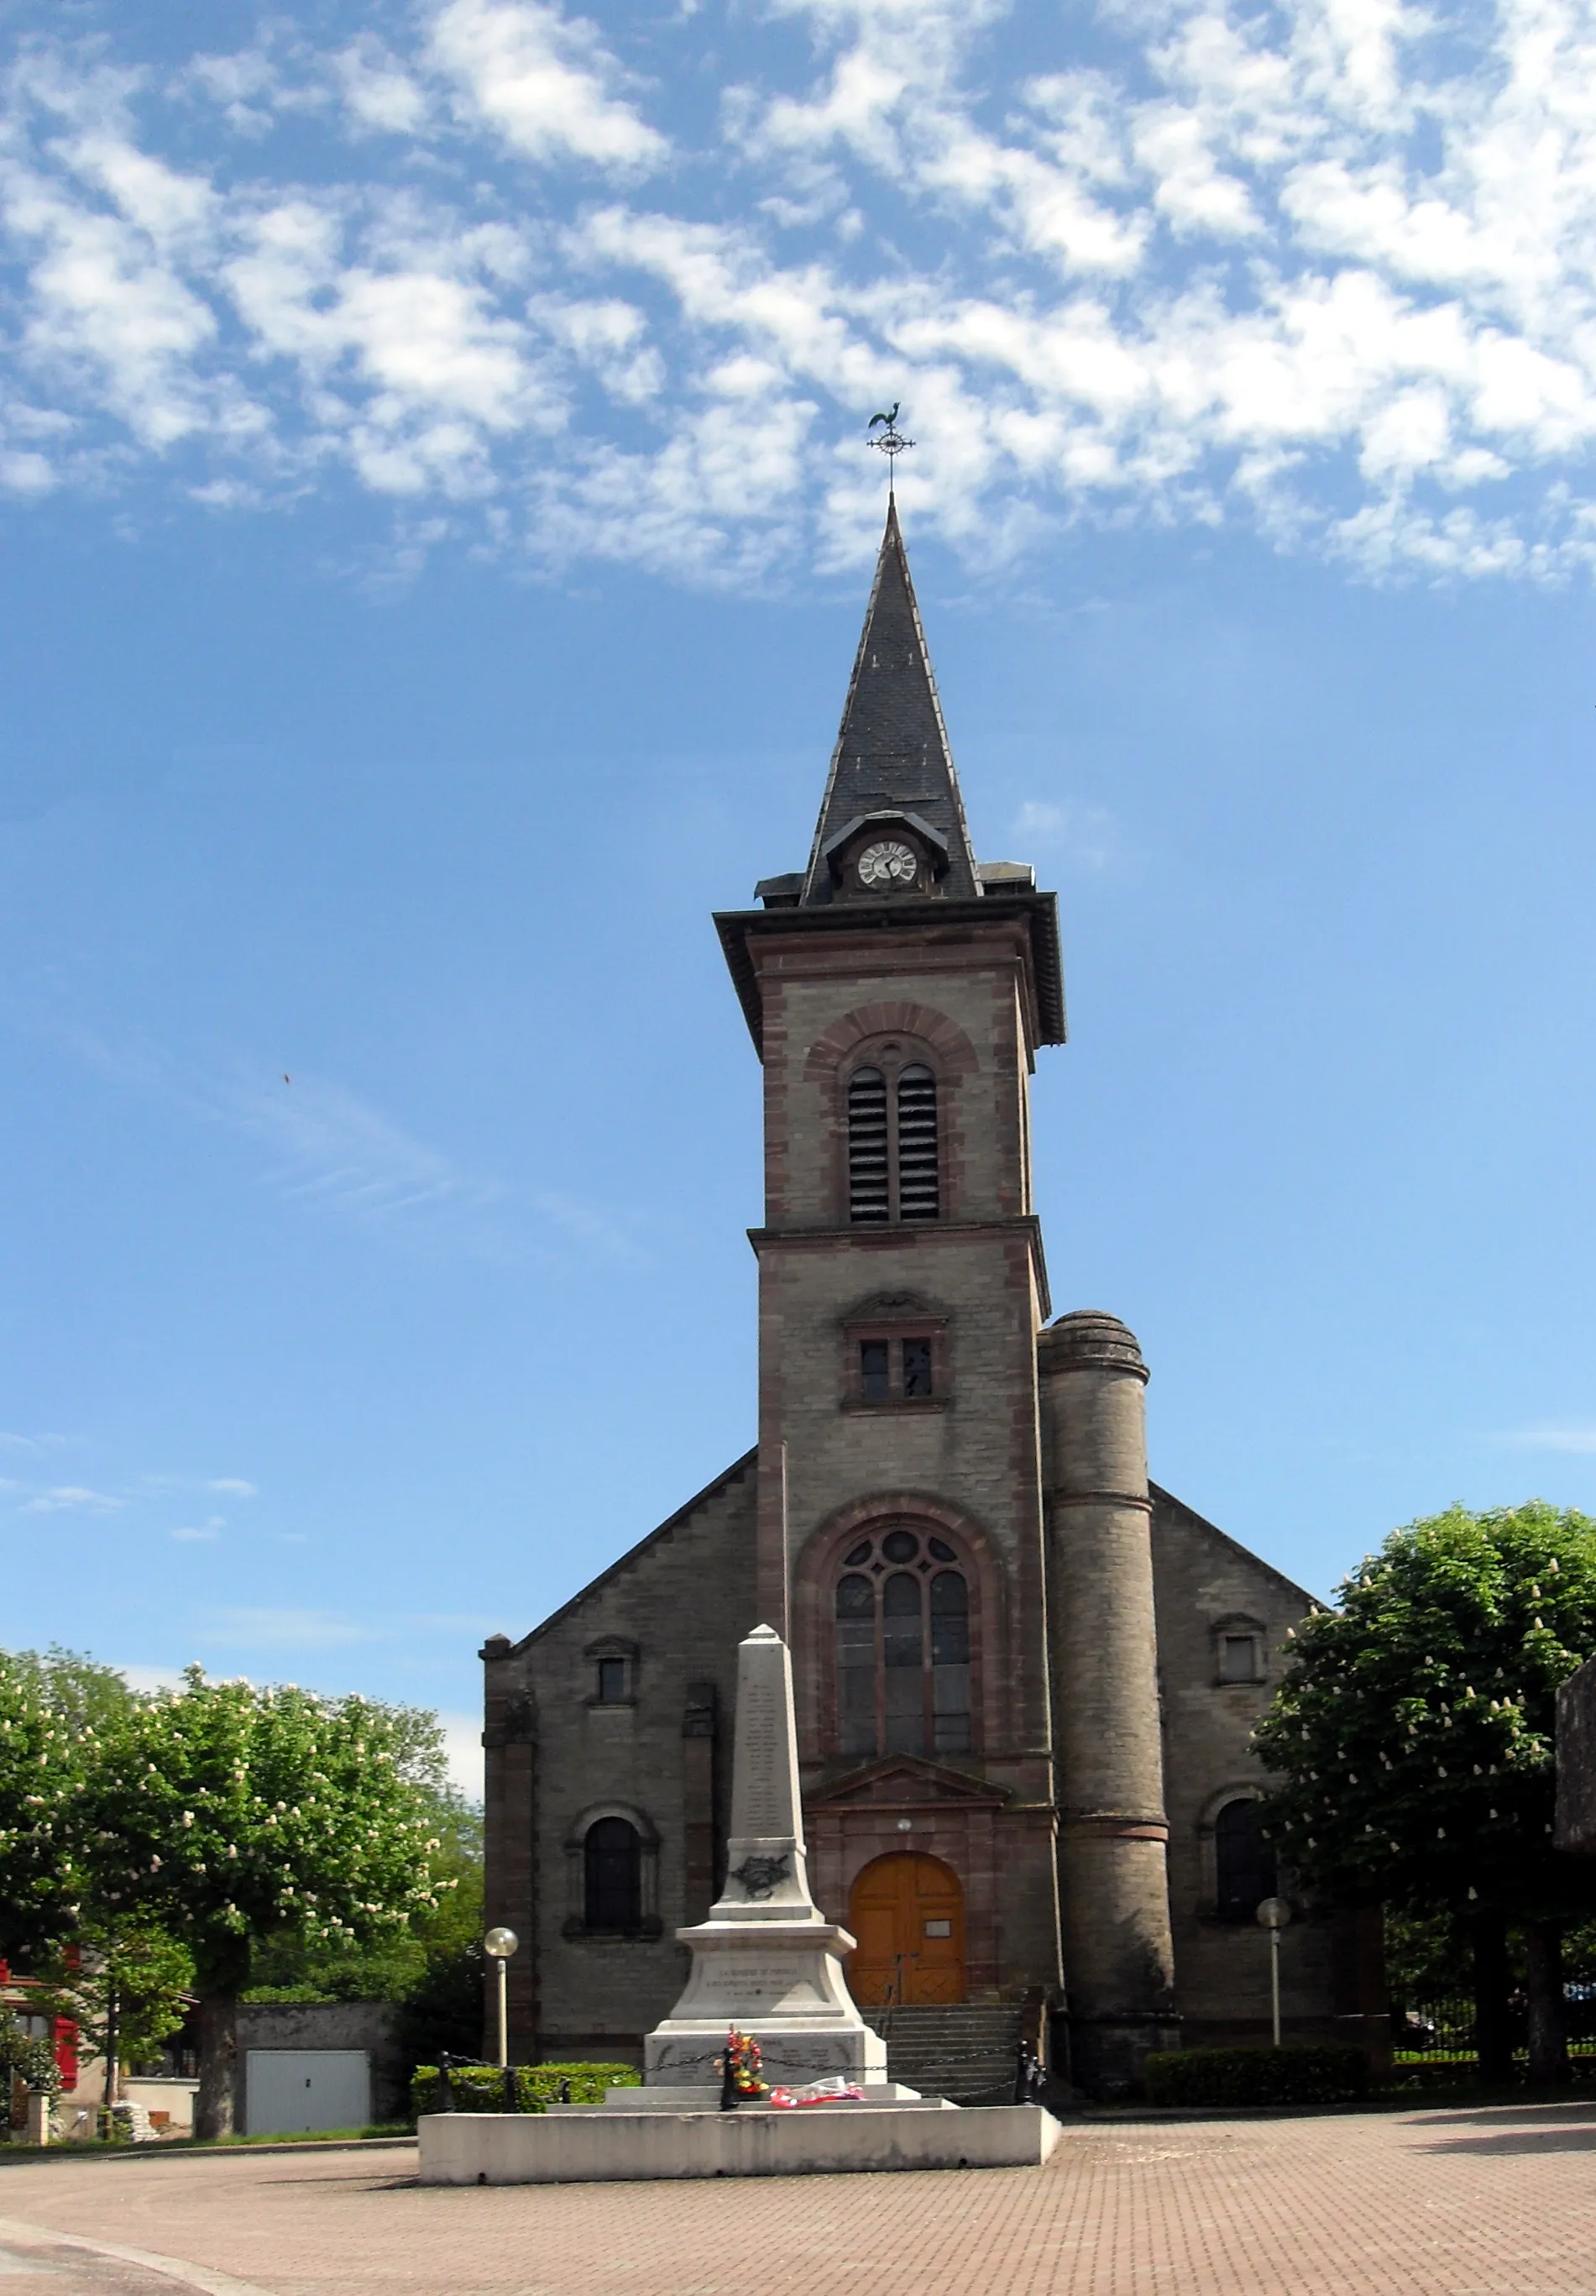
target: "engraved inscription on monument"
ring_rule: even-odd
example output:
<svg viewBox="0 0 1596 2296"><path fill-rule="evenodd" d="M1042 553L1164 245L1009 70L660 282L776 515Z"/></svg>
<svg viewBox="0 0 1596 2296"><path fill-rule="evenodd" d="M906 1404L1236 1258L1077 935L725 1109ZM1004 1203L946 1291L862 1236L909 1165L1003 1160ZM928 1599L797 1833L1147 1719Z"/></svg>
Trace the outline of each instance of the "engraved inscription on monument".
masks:
<svg viewBox="0 0 1596 2296"><path fill-rule="evenodd" d="M736 1730L737 1784L742 1790L733 1822L736 1833L767 1839L790 1832L792 1814L783 1807L778 1785L780 1746L773 1684L760 1682L750 1685L747 1711L740 1699Z"/></svg>

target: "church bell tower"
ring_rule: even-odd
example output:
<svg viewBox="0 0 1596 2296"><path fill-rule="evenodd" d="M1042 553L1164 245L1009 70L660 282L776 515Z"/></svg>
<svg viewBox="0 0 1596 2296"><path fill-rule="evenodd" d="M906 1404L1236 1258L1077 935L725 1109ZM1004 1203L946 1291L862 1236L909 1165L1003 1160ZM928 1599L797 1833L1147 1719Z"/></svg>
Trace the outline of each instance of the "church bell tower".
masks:
<svg viewBox="0 0 1596 2296"><path fill-rule="evenodd" d="M1170 1963L1144 1468L1138 1408L1093 1447L1101 1398L1122 1395L1126 1372L1111 1348L1038 1341L1052 1310L1030 1171L1029 1082L1037 1052L1066 1034L1057 909L1027 865L976 860L893 503L806 867L758 885L759 908L716 920L765 1075L765 1214L750 1235L759 1268L758 1610L793 1645L806 1818L817 1897L860 1939L849 1980L860 2002L993 2002L1070 1987L1072 2015L1132 2031L1166 2007ZM1058 1708L1084 1669L1094 1686L1095 1724L1061 1734Z"/></svg>

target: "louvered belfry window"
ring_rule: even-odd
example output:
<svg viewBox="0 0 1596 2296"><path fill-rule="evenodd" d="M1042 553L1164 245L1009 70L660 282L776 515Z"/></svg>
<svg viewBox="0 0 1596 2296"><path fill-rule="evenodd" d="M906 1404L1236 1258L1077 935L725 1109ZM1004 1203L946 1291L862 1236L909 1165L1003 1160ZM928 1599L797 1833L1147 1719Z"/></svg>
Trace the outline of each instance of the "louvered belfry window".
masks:
<svg viewBox="0 0 1596 2296"><path fill-rule="evenodd" d="M869 1064L854 1070L847 1087L849 1218L853 1224L882 1225L894 1221L935 1221L940 1214L937 1087L934 1072L921 1063L903 1066L892 1078L881 1068Z"/></svg>
<svg viewBox="0 0 1596 2296"><path fill-rule="evenodd" d="M937 1089L936 1079L929 1069L917 1063L902 1070L896 1084L899 1217L905 1220L935 1220L939 1211Z"/></svg>
<svg viewBox="0 0 1596 2296"><path fill-rule="evenodd" d="M888 1095L885 1074L876 1067L862 1067L855 1071L848 1086L848 1152L850 1220L856 1224L886 1224L891 1218L888 1152Z"/></svg>

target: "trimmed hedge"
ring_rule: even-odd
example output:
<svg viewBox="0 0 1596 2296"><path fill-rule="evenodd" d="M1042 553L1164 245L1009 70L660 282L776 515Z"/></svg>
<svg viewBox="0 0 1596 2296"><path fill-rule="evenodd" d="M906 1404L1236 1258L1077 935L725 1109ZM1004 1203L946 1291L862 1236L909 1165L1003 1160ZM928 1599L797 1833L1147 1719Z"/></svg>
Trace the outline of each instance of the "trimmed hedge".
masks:
<svg viewBox="0 0 1596 2296"><path fill-rule="evenodd" d="M1355 2046L1330 2045L1195 2050L1151 2054L1144 2062L1149 2101L1159 2105L1195 2107L1299 2105L1353 2103L1366 2097L1371 2079L1366 2054Z"/></svg>
<svg viewBox="0 0 1596 2296"><path fill-rule="evenodd" d="M642 2077L635 2067L623 2063L585 2062L551 2062L512 2067L518 2112L536 2113L558 2100L561 2083L569 2082L569 2102L602 2105L607 2087L641 2086ZM456 2112L500 2112L505 2111L505 2072L497 2068L479 2065L457 2065L451 2068L451 2087ZM412 2111L416 2117L440 2111L438 2067L416 2067L411 2087Z"/></svg>

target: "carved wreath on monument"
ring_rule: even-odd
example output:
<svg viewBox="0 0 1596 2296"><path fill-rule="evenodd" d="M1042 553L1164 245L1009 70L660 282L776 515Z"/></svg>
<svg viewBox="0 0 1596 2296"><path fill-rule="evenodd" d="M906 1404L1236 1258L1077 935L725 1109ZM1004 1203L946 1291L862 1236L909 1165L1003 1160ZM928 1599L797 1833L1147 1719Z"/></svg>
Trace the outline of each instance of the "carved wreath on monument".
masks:
<svg viewBox="0 0 1596 2296"><path fill-rule="evenodd" d="M740 1866L731 1870L731 1878L741 1883L749 1900L759 1901L770 1898L778 1884L789 1878L790 1853L773 1856L748 1855Z"/></svg>

